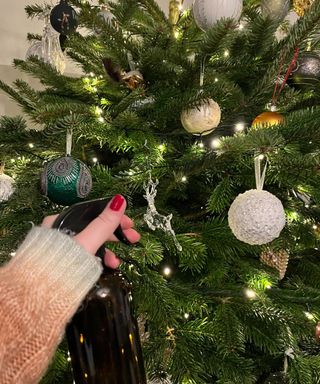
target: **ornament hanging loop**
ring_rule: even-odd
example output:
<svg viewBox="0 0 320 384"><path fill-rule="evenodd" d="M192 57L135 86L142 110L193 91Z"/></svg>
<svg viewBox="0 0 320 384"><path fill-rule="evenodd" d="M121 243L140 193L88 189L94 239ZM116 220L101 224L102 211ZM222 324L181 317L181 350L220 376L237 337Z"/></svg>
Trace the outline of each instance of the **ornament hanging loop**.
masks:
<svg viewBox="0 0 320 384"><path fill-rule="evenodd" d="M289 365L288 358L294 359L294 350L292 348L288 348L285 352L284 367L284 374L286 375L288 372L288 367Z"/></svg>
<svg viewBox="0 0 320 384"><path fill-rule="evenodd" d="M267 160L266 162L263 169L262 174L261 171L261 163L264 157L264 155L262 158L262 155L259 155L254 158L255 167L255 171L256 189L258 190L262 190L264 185L265 178L267 166Z"/></svg>
<svg viewBox="0 0 320 384"><path fill-rule="evenodd" d="M207 56L206 54L201 60L200 65L200 84L201 92L204 84L205 67L205 64Z"/></svg>
<svg viewBox="0 0 320 384"><path fill-rule="evenodd" d="M72 128L71 128L67 130L66 141L66 156L71 156L72 146L72 140L73 132Z"/></svg>

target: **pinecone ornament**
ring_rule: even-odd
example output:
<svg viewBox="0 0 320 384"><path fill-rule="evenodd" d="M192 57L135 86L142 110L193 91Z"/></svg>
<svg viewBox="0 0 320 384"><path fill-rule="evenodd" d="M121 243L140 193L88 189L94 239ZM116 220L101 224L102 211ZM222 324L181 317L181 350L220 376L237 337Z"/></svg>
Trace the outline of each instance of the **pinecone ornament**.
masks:
<svg viewBox="0 0 320 384"><path fill-rule="evenodd" d="M269 249L266 249L268 250L262 252L260 256L260 261L270 267L275 268L279 271L279 277L281 281L284 277L287 269L289 259L289 255L287 251L285 250L274 251Z"/></svg>
<svg viewBox="0 0 320 384"><path fill-rule="evenodd" d="M293 7L295 11L299 16L303 16L305 12L312 4L314 0L293 0Z"/></svg>

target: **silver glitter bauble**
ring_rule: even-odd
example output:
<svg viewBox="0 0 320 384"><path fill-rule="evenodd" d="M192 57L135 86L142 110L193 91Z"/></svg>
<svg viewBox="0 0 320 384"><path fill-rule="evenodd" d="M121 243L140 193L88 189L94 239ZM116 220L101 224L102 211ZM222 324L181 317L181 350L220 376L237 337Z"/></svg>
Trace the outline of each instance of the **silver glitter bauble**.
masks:
<svg viewBox="0 0 320 384"><path fill-rule="evenodd" d="M292 82L295 88L301 89L305 90L312 89L319 83L320 79L320 58L318 54L310 52L305 52L302 56L298 58L296 68L292 72L291 78L289 79L290 83Z"/></svg>
<svg viewBox="0 0 320 384"><path fill-rule="evenodd" d="M282 20L288 14L290 7L290 0L263 0L261 3L260 8L261 6L261 12L264 16L268 16L273 19L278 20Z"/></svg>
<svg viewBox="0 0 320 384"><path fill-rule="evenodd" d="M229 225L233 233L237 239L251 245L260 245L268 243L279 237L280 233L284 227L286 222L285 214L283 206L281 202L277 197L266 191L254 189L239 195L234 201L229 209L228 218Z"/></svg>
<svg viewBox="0 0 320 384"><path fill-rule="evenodd" d="M181 113L181 122L186 131L195 135L206 135L211 133L219 124L221 120L221 110L218 104L214 100L210 99L201 104L201 105L192 109L186 110Z"/></svg>
<svg viewBox="0 0 320 384"><path fill-rule="evenodd" d="M0 175L0 202L3 202L8 200L13 193L14 191L14 179L7 175L3 173L1 174Z"/></svg>
<svg viewBox="0 0 320 384"><path fill-rule="evenodd" d="M207 30L211 28L217 21L223 18L232 18L236 21L238 21L241 15L243 4L243 0L195 0L193 4L193 11L194 19L199 28L203 30Z"/></svg>

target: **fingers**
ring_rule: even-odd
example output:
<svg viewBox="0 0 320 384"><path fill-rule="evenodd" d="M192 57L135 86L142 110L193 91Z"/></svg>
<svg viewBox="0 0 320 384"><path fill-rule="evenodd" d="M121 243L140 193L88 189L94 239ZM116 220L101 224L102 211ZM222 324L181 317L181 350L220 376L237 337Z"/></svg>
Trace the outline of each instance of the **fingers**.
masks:
<svg viewBox="0 0 320 384"><path fill-rule="evenodd" d="M79 234L74 237L89 253L95 254L99 247L109 240L112 240L114 231L120 224L124 214L126 207L126 202L122 195L116 195L108 204L104 211L83 230Z"/></svg>
<svg viewBox="0 0 320 384"><path fill-rule="evenodd" d="M121 262L116 256L113 252L108 249L107 248L104 257L104 262L107 267L115 269L118 268Z"/></svg>
<svg viewBox="0 0 320 384"><path fill-rule="evenodd" d="M41 226L48 228L51 228L54 222L58 216L59 215L50 215L52 216L48 216L43 219Z"/></svg>
<svg viewBox="0 0 320 384"><path fill-rule="evenodd" d="M139 241L141 237L139 233L135 230L132 228L124 230L123 231L124 235L128 240L132 244L137 242Z"/></svg>

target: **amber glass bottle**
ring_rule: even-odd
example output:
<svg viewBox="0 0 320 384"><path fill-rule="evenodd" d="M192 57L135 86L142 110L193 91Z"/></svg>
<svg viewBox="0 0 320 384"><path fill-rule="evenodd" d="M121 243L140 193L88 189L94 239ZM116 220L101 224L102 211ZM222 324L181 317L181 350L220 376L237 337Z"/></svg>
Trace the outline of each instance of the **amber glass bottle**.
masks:
<svg viewBox="0 0 320 384"><path fill-rule="evenodd" d="M146 379L137 324L132 309L132 299L130 285L120 272L105 267L100 279L89 293L67 327L66 331L74 378L76 384L146 384ZM103 210L107 202L101 199L94 201L77 204L63 212L54 223L54 227L72 235L80 231ZM119 227L115 234L121 241L125 241ZM97 253L103 255L104 251L100 249Z"/></svg>
<svg viewBox="0 0 320 384"><path fill-rule="evenodd" d="M145 384L146 382L141 349L137 325L131 309L131 296L130 287L119 271L105 270L94 289L90 292L67 328L67 336L75 383L80 384Z"/></svg>

